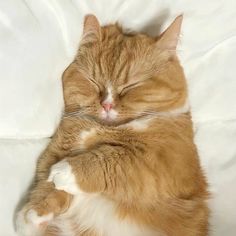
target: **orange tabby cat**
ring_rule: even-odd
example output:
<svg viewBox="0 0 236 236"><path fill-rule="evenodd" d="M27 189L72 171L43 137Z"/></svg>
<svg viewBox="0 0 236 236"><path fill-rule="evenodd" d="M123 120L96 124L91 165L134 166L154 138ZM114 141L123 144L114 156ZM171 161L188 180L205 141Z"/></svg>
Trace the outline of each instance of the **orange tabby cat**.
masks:
<svg viewBox="0 0 236 236"><path fill-rule="evenodd" d="M200 167L197 151L193 141L192 123L187 104L187 91L185 77L176 55L176 49L183 16L178 16L165 32L156 39L143 34L126 34L116 25L101 27L95 16L89 15L85 18L83 35L77 56L63 75L65 106L65 114L57 131L49 145L38 161L35 185L29 196L28 202L17 215L17 234L25 236L82 236L165 236L206 236L208 232L208 218L209 212L206 202L208 195L206 181Z"/></svg>

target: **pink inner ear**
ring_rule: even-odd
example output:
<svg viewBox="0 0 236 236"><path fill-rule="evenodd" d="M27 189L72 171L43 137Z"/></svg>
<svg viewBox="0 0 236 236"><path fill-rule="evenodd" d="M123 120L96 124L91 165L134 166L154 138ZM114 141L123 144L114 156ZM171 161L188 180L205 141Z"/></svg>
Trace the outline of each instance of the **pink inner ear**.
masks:
<svg viewBox="0 0 236 236"><path fill-rule="evenodd" d="M162 33L161 38L160 38L157 43L159 48L160 47L166 49L168 49L175 50L177 46L181 29L182 22L183 18L183 15L179 15L166 30Z"/></svg>
<svg viewBox="0 0 236 236"><path fill-rule="evenodd" d="M84 21L83 35L83 39L89 40L90 39L99 39L100 37L101 32L101 28L97 18L96 17L96 16L89 14L90 15L86 15Z"/></svg>

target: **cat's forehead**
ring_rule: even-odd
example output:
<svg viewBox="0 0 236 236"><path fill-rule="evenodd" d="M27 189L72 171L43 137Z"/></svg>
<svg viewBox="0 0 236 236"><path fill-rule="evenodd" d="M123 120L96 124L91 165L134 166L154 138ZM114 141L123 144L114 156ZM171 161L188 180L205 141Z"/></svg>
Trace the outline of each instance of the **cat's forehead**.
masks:
<svg viewBox="0 0 236 236"><path fill-rule="evenodd" d="M102 41L100 45L100 50L104 50L115 56L125 54L126 56L130 56L134 54L137 55L137 54L141 54L151 47L152 47L153 43L153 39L145 35L140 34L136 35L132 35L120 34L112 37L110 37ZM114 52L119 52L115 54L114 53Z"/></svg>
<svg viewBox="0 0 236 236"><path fill-rule="evenodd" d="M150 41L145 44L145 40L141 38L137 37L124 37L123 40L115 40L102 45L99 50L101 50L97 54L95 63L96 71L100 76L105 77L113 82L113 83L118 84L128 82L129 77L148 68L151 63L149 55L151 50L151 46Z"/></svg>
<svg viewBox="0 0 236 236"><path fill-rule="evenodd" d="M101 41L93 44L88 47L84 47L79 51L83 53L82 54L79 64L101 85L106 88L108 83L112 84L116 87L128 83L130 78L139 75L141 76L142 72L147 71L153 62L150 57L155 40L152 38L145 35L140 34L132 35L128 34L124 34L115 27L113 26L111 32L107 26L103 32L104 34Z"/></svg>

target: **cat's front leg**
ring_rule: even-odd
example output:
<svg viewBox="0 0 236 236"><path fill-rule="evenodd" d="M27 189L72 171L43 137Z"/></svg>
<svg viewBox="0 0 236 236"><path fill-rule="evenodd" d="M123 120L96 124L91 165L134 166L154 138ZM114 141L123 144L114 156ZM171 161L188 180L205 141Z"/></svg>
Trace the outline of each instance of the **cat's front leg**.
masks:
<svg viewBox="0 0 236 236"><path fill-rule="evenodd" d="M53 221L56 216L67 210L70 204L71 198L72 196L64 191L56 190L53 188L51 192L43 198L40 198L40 200L34 198L34 197L30 199L27 203L18 213L16 219L16 231L18 235L23 236L34 236L43 235L49 224ZM34 190L34 194L37 193L37 190ZM39 190L43 192L43 189Z"/></svg>
<svg viewBox="0 0 236 236"><path fill-rule="evenodd" d="M136 166L132 163L133 153L126 149L126 147L121 145L113 145L105 144L88 152L79 154L75 156L66 158L51 167L51 171L48 180L54 183L56 189L65 191L73 195L79 195L83 196L89 193L102 193L110 195L120 195L121 191L125 196L127 193L127 189L133 189L132 192L137 192L140 188L140 186L129 183L129 180L133 178L137 175ZM133 196L129 193L129 197Z"/></svg>
<svg viewBox="0 0 236 236"><path fill-rule="evenodd" d="M24 207L19 213L18 211L16 222L16 231L17 235L22 236L34 236L32 235L38 236L42 235L44 231L45 231L48 224L54 218L53 213L52 213L41 215L38 214L37 210L33 209L28 209L28 207Z"/></svg>
<svg viewBox="0 0 236 236"><path fill-rule="evenodd" d="M80 179L83 183L83 178L86 182L90 182L90 178L91 178L93 179L96 175L96 173L91 174L89 179L83 173L87 171L86 170L86 168L89 173L91 171L86 167L85 162L89 165L88 161L92 166L94 161L90 161L86 158L90 156L90 154L89 153L78 156L67 158L59 162L51 167L51 171L49 175L48 181L54 183L56 189L58 190L62 190L70 194L75 195L79 195L83 196L85 193L84 188L82 191L80 184L78 180ZM99 179L98 181L98 186L99 184Z"/></svg>

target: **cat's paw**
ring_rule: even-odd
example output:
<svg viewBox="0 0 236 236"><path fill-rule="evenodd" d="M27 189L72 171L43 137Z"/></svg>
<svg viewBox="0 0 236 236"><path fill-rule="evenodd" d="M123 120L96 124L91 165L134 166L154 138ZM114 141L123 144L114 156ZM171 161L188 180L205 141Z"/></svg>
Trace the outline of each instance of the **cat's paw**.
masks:
<svg viewBox="0 0 236 236"><path fill-rule="evenodd" d="M65 160L63 160L55 164L51 167L51 169L48 180L49 182L53 182L55 186L56 189L65 191L73 195L79 193L79 189L77 184L76 181L75 175L73 174L71 165Z"/></svg>
<svg viewBox="0 0 236 236"><path fill-rule="evenodd" d="M36 211L32 209L28 210L27 210L23 208L20 212L18 212L16 219L16 231L17 235L22 236L41 236L45 230L50 220L51 221L53 218L53 213L47 214L48 215L39 216Z"/></svg>

